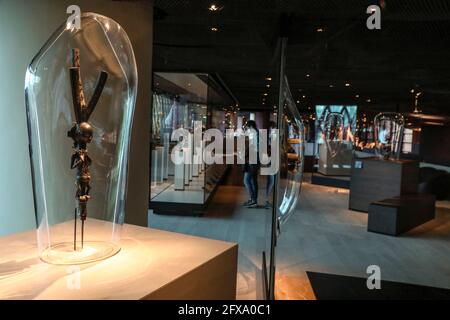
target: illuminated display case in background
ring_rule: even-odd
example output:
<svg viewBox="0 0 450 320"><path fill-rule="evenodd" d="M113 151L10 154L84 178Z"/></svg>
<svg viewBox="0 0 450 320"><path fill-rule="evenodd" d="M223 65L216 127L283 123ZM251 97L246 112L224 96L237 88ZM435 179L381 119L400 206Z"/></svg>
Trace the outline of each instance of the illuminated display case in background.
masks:
<svg viewBox="0 0 450 320"><path fill-rule="evenodd" d="M150 207L156 214L201 215L206 208L207 203L224 175L227 168L227 164L210 164L200 163L203 158L206 146L210 142L203 142L193 139L195 128L203 133L210 128L219 129L223 134L230 126L230 120L231 108L234 104L220 86L212 75L198 73L155 72L153 84L154 88L153 101L151 110L152 120L151 134ZM185 148L177 154L173 152L178 140L173 137L175 129L184 129L192 134L191 148ZM191 163L178 164L172 161L172 153L177 157L189 158Z"/></svg>

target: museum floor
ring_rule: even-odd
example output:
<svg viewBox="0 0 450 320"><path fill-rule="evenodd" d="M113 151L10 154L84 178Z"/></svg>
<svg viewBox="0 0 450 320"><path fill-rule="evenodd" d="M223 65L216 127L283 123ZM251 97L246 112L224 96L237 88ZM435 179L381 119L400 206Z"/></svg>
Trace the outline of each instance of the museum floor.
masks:
<svg viewBox="0 0 450 320"><path fill-rule="evenodd" d="M381 267L381 279L437 287L450 288L450 274L447 267L450 263L450 204L446 202L437 202L436 219L417 228L400 237L394 237L366 232L367 214L348 210L348 190L319 186L304 182L297 211L282 231L277 250L277 298L314 299L314 295L310 287L306 271L363 277L367 277L366 270L367 266L375 264ZM270 210L241 208L240 203L246 200L246 194L243 187L228 185L219 187L206 217L185 217L165 216L150 214L149 219L151 227L210 238L235 242L239 243L239 261L237 295L238 299L248 299L261 298L261 252L267 245L263 236L269 226Z"/></svg>

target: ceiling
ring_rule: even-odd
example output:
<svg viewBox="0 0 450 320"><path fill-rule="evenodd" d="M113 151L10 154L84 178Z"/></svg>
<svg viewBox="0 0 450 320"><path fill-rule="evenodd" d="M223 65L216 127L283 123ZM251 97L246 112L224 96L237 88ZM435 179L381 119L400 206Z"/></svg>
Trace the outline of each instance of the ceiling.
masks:
<svg viewBox="0 0 450 320"><path fill-rule="evenodd" d="M422 92L418 107L426 113L450 115L450 1L444 0L293 0L289 1L273 0L236 0L232 1L196 0L155 0L154 69L158 71L186 71L218 73L238 100L240 109L272 108L276 104L278 56L276 52L281 25L286 26L288 39L286 69L293 95L301 112L317 104L355 104L364 110L380 111L385 110L408 112L413 110L414 98L411 89ZM366 26L366 9L371 3L382 6L381 21L381 30L368 30ZM222 10L212 11L207 9L214 4Z"/></svg>

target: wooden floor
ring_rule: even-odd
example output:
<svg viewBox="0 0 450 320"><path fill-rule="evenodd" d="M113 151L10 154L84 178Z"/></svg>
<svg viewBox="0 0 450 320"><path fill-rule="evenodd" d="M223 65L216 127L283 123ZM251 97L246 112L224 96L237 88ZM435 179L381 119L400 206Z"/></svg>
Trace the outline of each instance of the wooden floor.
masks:
<svg viewBox="0 0 450 320"><path fill-rule="evenodd" d="M366 267L374 264L380 266L382 279L445 288L450 288L450 206L446 203L438 203L437 216L435 220L417 228L400 237L393 237L366 232L368 214L348 210L348 190L325 187L304 183L297 210L287 225L283 226L277 249L277 299L314 299L314 294L309 285L305 272L310 271L353 276L366 277ZM270 210L262 209L246 209L239 205L248 199L245 189L237 183L230 183L220 186L205 217L184 217L149 215L149 222L151 227L216 239L239 243L239 260L237 294L238 299L262 299L261 257L262 251L268 251L270 238Z"/></svg>
<svg viewBox="0 0 450 320"><path fill-rule="evenodd" d="M348 210L348 190L318 186L304 183L300 201L297 212L283 229L278 246L277 270L279 275L296 275L301 274L305 271L311 271L352 276L367 277L366 268L370 265L378 265L381 269L381 276L383 280L388 280L444 288L450 288L450 207L447 202L437 202L436 219L414 229L399 237L395 237L367 232L367 214Z"/></svg>

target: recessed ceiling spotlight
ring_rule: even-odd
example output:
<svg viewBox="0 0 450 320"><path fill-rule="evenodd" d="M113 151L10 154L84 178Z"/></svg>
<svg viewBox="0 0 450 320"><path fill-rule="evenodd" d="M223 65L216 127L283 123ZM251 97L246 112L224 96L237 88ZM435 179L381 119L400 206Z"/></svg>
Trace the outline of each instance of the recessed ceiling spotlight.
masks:
<svg viewBox="0 0 450 320"><path fill-rule="evenodd" d="M264 93L263 96L268 96L268 93Z"/></svg>
<svg viewBox="0 0 450 320"><path fill-rule="evenodd" d="M329 85L330 88L334 88L334 85L332 84Z"/></svg>
<svg viewBox="0 0 450 320"><path fill-rule="evenodd" d="M270 88L270 84L267 84L266 87L269 88Z"/></svg>
<svg viewBox="0 0 450 320"><path fill-rule="evenodd" d="M220 7L215 4L211 4L208 8L208 10L213 12L222 10L223 8L224 7Z"/></svg>
<svg viewBox="0 0 450 320"><path fill-rule="evenodd" d="M303 95L302 98L305 99L306 97L306 95Z"/></svg>
<svg viewBox="0 0 450 320"><path fill-rule="evenodd" d="M268 81L271 81L273 79L270 77L266 77L267 82Z"/></svg>
<svg viewBox="0 0 450 320"><path fill-rule="evenodd" d="M411 89L410 92L411 93L413 94L415 91L414 89Z"/></svg>
<svg viewBox="0 0 450 320"><path fill-rule="evenodd" d="M217 32L219 29L216 27L211 27L211 31L213 32Z"/></svg>
<svg viewBox="0 0 450 320"><path fill-rule="evenodd" d="M355 97L358 98L361 96L358 94L356 94Z"/></svg>
<svg viewBox="0 0 450 320"><path fill-rule="evenodd" d="M298 105L300 102L299 100L296 101Z"/></svg>
<svg viewBox="0 0 450 320"><path fill-rule="evenodd" d="M371 99L370 98L365 101L369 103L371 102Z"/></svg>
<svg viewBox="0 0 450 320"><path fill-rule="evenodd" d="M306 74L306 77L309 78L310 76L310 74Z"/></svg>
<svg viewBox="0 0 450 320"><path fill-rule="evenodd" d="M346 88L347 87L350 87L352 85L349 83L345 83Z"/></svg>
<svg viewBox="0 0 450 320"><path fill-rule="evenodd" d="M324 31L324 28L320 27L316 29L316 32L320 33Z"/></svg>

